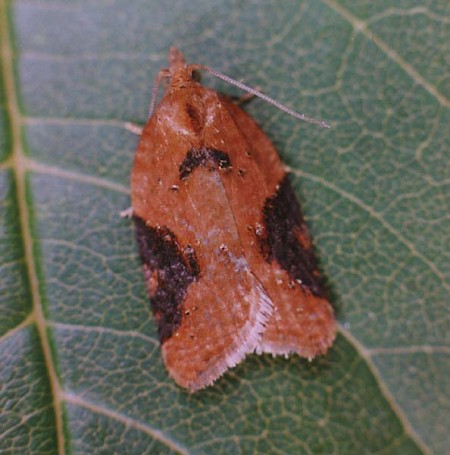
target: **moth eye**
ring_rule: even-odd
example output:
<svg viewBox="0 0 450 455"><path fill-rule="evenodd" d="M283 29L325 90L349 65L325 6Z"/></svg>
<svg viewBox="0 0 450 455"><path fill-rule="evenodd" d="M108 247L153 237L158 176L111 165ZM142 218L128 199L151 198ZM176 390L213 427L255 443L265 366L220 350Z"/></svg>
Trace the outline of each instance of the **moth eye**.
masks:
<svg viewBox="0 0 450 455"><path fill-rule="evenodd" d="M201 80L201 72L197 70L193 70L191 73L191 78L196 82L200 82Z"/></svg>

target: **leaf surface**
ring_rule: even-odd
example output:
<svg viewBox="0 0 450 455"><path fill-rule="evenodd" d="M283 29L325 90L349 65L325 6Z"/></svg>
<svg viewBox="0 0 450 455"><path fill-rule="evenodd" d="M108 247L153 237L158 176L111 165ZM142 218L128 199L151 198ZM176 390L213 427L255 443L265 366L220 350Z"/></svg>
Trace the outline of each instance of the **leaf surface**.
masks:
<svg viewBox="0 0 450 455"><path fill-rule="evenodd" d="M0 0L0 249L0 347L2 366L0 373L0 451L7 453L148 453L399 454L446 453L450 444L449 333L450 213L448 147L450 142L449 11L446 1L356 2L348 0L315 2L164 1ZM123 127L126 121L145 122L154 77L165 64L169 46L177 45L191 62L207 65L261 90L293 108L334 123L332 130L323 130L291 118L258 99L245 106L276 145L285 163L293 170L293 182L314 237L323 270L329 282L340 325L339 337L327 356L311 361L252 355L209 388L192 396L177 387L166 375L143 282L131 223L118 215L129 206L128 179L137 138ZM204 84L228 94L238 94L237 89L205 75Z"/></svg>

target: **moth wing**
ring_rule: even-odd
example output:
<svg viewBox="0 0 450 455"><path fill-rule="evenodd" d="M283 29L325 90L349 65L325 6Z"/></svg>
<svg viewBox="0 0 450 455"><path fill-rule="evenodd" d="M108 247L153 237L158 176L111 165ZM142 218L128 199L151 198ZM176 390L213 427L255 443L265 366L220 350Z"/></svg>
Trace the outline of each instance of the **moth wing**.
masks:
<svg viewBox="0 0 450 455"><path fill-rule="evenodd" d="M163 358L169 373L179 385L194 391L211 384L229 368L234 367L248 354L255 350L266 320L271 312L271 301L260 284L250 272L242 270L237 272L231 267L216 267L212 270L204 269L205 276L190 286L182 310L182 322L172 337L162 343Z"/></svg>
<svg viewBox="0 0 450 455"><path fill-rule="evenodd" d="M256 169L246 164L248 180L253 182L254 191L264 192L264 197L259 199L258 218L249 219L249 208L235 203L234 212L238 226L255 226L253 238L241 233L250 267L272 300L274 310L257 347L257 353L265 352L280 355L295 353L303 357L312 358L327 351L335 339L336 325L332 307L326 297L317 266L313 246L296 197L274 146L266 135L248 114L225 98L220 100L227 109L240 132L247 140L248 150Z"/></svg>
<svg viewBox="0 0 450 455"><path fill-rule="evenodd" d="M306 291L299 290L290 298L286 298L287 293L283 293L275 298L273 317L269 322L258 344L256 353L269 353L275 355L287 355L294 353L306 358L311 359L321 354L325 354L332 344L336 335L336 327L332 308L327 300L313 295Z"/></svg>

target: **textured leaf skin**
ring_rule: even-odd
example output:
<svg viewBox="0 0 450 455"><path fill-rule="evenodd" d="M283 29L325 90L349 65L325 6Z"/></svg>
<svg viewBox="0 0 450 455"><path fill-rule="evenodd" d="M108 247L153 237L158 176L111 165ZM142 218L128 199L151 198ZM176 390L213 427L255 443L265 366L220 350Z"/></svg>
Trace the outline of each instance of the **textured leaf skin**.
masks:
<svg viewBox="0 0 450 455"><path fill-rule="evenodd" d="M57 447L71 453L322 453L445 454L449 445L449 311L449 171L448 162L450 87L448 76L449 34L447 2L382 1L262 2L219 1L161 2L9 1L1 0L0 149L0 346L2 366L0 370L0 452L55 453ZM256 99L245 107L276 145L283 159L295 172L293 183L305 211L338 312L342 332L328 355L313 362L253 355L200 395L189 396L170 381L163 368L130 224L117 214L129 206L128 177L137 138L122 128L125 121L145 122L153 78L164 63L169 45L177 45L191 62L206 64L251 85L296 109L334 122L328 132L299 122ZM205 76L204 84L229 94L237 94L235 89Z"/></svg>

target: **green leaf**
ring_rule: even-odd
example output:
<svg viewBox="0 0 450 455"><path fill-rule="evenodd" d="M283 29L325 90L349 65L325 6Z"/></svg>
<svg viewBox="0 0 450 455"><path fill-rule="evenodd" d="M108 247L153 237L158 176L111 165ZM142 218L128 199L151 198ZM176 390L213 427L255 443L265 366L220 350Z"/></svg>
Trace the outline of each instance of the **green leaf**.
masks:
<svg viewBox="0 0 450 455"><path fill-rule="evenodd" d="M164 1L0 0L1 75L0 80L0 347L0 451L6 453L156 453L391 454L448 453L450 418L449 276L450 210L448 147L450 141L449 12L446 0L381 2L340 0L286 2L219 0ZM252 355L209 388L190 396L169 379L163 366L134 241L133 227L118 214L129 206L128 178L137 138L123 127L126 121L145 122L154 75L166 64L166 53L170 45L179 47L190 61L207 65L261 90L293 108L334 123L330 131L296 121L257 98L246 107L276 145L284 161L292 168L294 185L303 205L340 320L340 334L329 354L312 362ZM204 84L232 95L237 89L205 75Z"/></svg>

